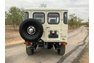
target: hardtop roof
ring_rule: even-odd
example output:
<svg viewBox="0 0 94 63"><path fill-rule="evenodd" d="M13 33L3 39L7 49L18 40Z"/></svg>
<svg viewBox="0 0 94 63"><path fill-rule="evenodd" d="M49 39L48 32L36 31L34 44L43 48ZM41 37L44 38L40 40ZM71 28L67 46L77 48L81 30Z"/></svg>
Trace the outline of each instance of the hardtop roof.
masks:
<svg viewBox="0 0 94 63"><path fill-rule="evenodd" d="M67 11L69 10L61 9L56 8L58 9L54 8L33 8L29 9L25 9L25 11Z"/></svg>

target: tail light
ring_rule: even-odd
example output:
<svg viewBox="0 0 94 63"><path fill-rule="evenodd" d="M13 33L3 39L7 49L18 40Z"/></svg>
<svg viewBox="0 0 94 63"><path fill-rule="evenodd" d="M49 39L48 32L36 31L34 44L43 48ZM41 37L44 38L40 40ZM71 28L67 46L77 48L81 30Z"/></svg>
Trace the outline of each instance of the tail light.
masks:
<svg viewBox="0 0 94 63"><path fill-rule="evenodd" d="M28 45L32 45L32 42L25 42L24 44Z"/></svg>
<svg viewBox="0 0 94 63"><path fill-rule="evenodd" d="M61 46L66 45L68 44L65 42L60 42L59 45L63 45Z"/></svg>

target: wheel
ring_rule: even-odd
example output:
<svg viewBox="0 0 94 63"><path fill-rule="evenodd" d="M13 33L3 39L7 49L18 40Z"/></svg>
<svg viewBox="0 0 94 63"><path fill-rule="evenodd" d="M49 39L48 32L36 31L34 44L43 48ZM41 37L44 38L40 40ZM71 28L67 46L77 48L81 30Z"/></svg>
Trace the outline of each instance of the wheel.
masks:
<svg viewBox="0 0 94 63"><path fill-rule="evenodd" d="M26 20L22 22L19 28L19 32L22 38L26 41L33 42L37 42L38 39L40 39L43 33L43 27L41 23L42 22L37 21L39 20L33 19L26 19Z"/></svg>
<svg viewBox="0 0 94 63"><path fill-rule="evenodd" d="M61 46L58 50L57 48L57 53L60 55L64 55L65 53L65 46Z"/></svg>
<svg viewBox="0 0 94 63"><path fill-rule="evenodd" d="M31 47L26 47L26 52L28 56L31 55L35 54L34 53L34 49L29 48Z"/></svg>

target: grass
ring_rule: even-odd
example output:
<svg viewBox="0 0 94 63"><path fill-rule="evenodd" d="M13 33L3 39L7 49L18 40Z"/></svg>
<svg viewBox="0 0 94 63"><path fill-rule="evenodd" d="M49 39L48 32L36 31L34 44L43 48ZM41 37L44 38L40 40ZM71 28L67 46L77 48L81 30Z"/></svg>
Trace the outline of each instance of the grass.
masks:
<svg viewBox="0 0 94 63"><path fill-rule="evenodd" d="M16 42L22 40L23 40L20 36L19 31L18 33L18 29L15 31L13 27L10 25L6 25L5 28L5 43L10 43L16 41Z"/></svg>

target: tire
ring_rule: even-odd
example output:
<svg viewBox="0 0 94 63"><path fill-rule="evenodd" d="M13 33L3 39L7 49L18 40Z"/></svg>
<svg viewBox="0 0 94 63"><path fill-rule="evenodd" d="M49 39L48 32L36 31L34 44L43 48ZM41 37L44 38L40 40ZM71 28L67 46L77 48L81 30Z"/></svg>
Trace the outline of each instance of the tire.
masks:
<svg viewBox="0 0 94 63"><path fill-rule="evenodd" d="M61 46L58 50L57 48L57 53L60 55L64 55L65 53L65 46Z"/></svg>
<svg viewBox="0 0 94 63"><path fill-rule="evenodd" d="M37 20L33 19L27 19L25 20L21 23L21 24L19 28L19 32L22 38L26 41L33 42L37 42L38 40L39 39L40 39L43 33L43 28L42 23ZM32 35L30 31L30 35L27 30L28 30L29 27L32 27L33 29Z"/></svg>
<svg viewBox="0 0 94 63"><path fill-rule="evenodd" d="M29 48L31 47L26 47L26 52L28 56L35 54L34 53L34 49Z"/></svg>

